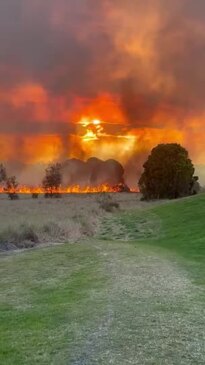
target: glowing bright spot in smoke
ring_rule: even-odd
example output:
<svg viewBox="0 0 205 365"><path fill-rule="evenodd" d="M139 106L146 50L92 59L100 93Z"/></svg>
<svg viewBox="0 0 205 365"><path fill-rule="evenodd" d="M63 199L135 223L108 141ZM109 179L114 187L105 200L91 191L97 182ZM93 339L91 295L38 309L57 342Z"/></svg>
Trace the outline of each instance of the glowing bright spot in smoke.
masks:
<svg viewBox="0 0 205 365"><path fill-rule="evenodd" d="M81 119L78 124L80 124L84 127L86 127L90 124L90 120L88 118L84 117L82 118Z"/></svg>
<svg viewBox="0 0 205 365"><path fill-rule="evenodd" d="M101 123L101 121L97 119L95 119L92 121L93 125L100 125Z"/></svg>
<svg viewBox="0 0 205 365"><path fill-rule="evenodd" d="M77 123L79 124L84 128L85 128L84 134L81 136L82 140L86 142L98 140L102 135L103 131L103 127L101 125L101 120L87 117L82 117L80 121Z"/></svg>
<svg viewBox="0 0 205 365"><path fill-rule="evenodd" d="M83 141L87 142L91 141L99 139L98 138L96 133L89 129L85 132L87 133L82 137Z"/></svg>

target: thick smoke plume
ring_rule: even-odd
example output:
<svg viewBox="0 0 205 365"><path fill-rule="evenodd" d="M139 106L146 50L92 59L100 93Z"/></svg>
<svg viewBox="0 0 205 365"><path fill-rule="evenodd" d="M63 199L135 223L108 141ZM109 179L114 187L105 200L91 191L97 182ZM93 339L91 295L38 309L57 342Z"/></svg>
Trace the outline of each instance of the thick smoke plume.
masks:
<svg viewBox="0 0 205 365"><path fill-rule="evenodd" d="M112 186L120 184L124 184L124 170L120 163L114 160L103 161L99 159L95 158L91 158L87 160L89 161L84 162L78 159L71 159L64 162L62 170L63 174L63 185L70 186L78 184L82 187L89 186L93 187L98 186L104 184L108 184Z"/></svg>
<svg viewBox="0 0 205 365"><path fill-rule="evenodd" d="M201 0L134 0L43 0L8 0L0 2L0 31L2 35L0 50L0 160L16 168L22 177L31 170L30 164L39 170L41 165L53 161L74 158L85 160L94 156L101 159L118 159L126 168L125 174L128 180L135 180L144 159L150 149L159 142L179 142L188 149L195 163L203 167L205 163L204 141L205 137L204 119L205 75L204 71L205 55L205 2ZM91 125L94 119L102 121L102 131L96 129ZM91 127L79 123L83 118L89 118Z"/></svg>

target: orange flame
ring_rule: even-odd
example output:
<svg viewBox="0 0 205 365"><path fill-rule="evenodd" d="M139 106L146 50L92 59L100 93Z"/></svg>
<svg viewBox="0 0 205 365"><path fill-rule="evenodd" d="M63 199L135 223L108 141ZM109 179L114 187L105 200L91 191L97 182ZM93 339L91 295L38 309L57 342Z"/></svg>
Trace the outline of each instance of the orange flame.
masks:
<svg viewBox="0 0 205 365"><path fill-rule="evenodd" d="M122 109L119 98L115 95L107 94L100 94L93 99L75 97L71 109L67 107L66 98L51 97L40 84L25 85L13 90L11 93L5 93L0 90L0 101L4 101L16 108L21 108L23 112L29 104L30 113L27 132L19 135L15 131L16 125L14 124L14 133L0 132L1 150L0 160L6 164L12 160L27 164L47 164L53 161L71 158L79 158L85 160L91 157L96 157L103 160L116 159L124 165L133 157L144 151L149 151L159 143L178 142L190 149L191 155L195 163L201 164L205 162L203 143L204 132L202 128L204 118L190 117L186 120L186 128L178 128L178 121L181 116L181 110L170 108L166 105L159 105L154 114L150 116L149 124L138 122L130 123ZM42 125L42 132L37 133L33 125L29 126L33 119ZM137 101L140 110L148 108L141 99ZM59 132L56 131L55 121L58 120ZM49 128L53 125L54 130L49 134Z"/></svg>
<svg viewBox="0 0 205 365"><path fill-rule="evenodd" d="M25 185L20 185L15 189L9 189L9 190L2 186L0 186L0 194L7 194L11 193L22 194L43 194L51 192L51 193L66 194L73 194L100 193L113 193L122 192L124 187L123 184L119 184L114 186L110 186L109 184L101 184L103 185L93 186L87 186L81 187L80 185L64 186L63 188L63 186L58 189L52 189L51 187L50 191L46 191L43 187L39 186L33 187ZM138 190L132 189L131 192L138 192Z"/></svg>

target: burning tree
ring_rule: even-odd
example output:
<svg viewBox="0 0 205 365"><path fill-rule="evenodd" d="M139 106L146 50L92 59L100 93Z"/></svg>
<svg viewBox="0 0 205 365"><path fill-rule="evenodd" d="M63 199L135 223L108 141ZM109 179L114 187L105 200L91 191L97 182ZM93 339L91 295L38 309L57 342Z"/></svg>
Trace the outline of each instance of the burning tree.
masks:
<svg viewBox="0 0 205 365"><path fill-rule="evenodd" d="M12 176L8 178L7 177L5 191L7 192L8 196L11 200L15 200L19 198L19 197L17 193L18 185L19 185L15 176Z"/></svg>
<svg viewBox="0 0 205 365"><path fill-rule="evenodd" d="M44 177L42 185L45 192L45 197L58 197L60 192L60 188L62 181L62 168L61 164L57 163L56 164L52 164L47 167L45 171L45 177Z"/></svg>
<svg viewBox="0 0 205 365"><path fill-rule="evenodd" d="M139 181L140 190L145 200L156 199L172 199L193 194L193 186L197 179L194 175L195 170L191 160L189 158L187 150L178 144L174 143L169 144L161 144L154 148L144 165L144 171Z"/></svg>

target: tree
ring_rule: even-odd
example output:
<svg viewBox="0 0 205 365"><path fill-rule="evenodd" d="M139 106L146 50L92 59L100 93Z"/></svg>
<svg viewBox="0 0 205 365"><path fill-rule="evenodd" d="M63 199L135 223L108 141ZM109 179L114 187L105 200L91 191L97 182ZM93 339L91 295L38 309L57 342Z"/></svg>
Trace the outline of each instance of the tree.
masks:
<svg viewBox="0 0 205 365"><path fill-rule="evenodd" d="M57 163L56 164L52 164L47 167L45 171L45 177L44 177L42 185L45 192L45 197L55 197L59 196L60 184L61 186L62 180L62 171L61 173L62 168L61 164Z"/></svg>
<svg viewBox="0 0 205 365"><path fill-rule="evenodd" d="M6 170L4 166L2 165L4 164L0 164L0 183L4 182L6 179Z"/></svg>
<svg viewBox="0 0 205 365"><path fill-rule="evenodd" d="M8 196L11 200L15 200L19 198L18 193L17 195L17 191L18 185L19 185L15 176L12 176L8 178L7 177L5 191L7 192Z"/></svg>
<svg viewBox="0 0 205 365"><path fill-rule="evenodd" d="M156 199L165 199L167 198L172 199L190 195L193 193L193 187L198 178L194 176L195 170L191 160L189 158L187 150L180 145L175 143L169 144L161 144L154 148L143 166L144 170L139 181L140 190L145 200Z"/></svg>

